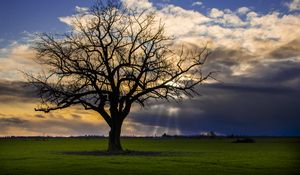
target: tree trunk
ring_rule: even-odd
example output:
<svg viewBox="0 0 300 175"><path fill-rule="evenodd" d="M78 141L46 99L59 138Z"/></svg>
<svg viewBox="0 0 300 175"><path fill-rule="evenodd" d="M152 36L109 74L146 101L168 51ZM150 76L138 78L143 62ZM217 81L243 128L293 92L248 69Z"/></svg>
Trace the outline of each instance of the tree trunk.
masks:
<svg viewBox="0 0 300 175"><path fill-rule="evenodd" d="M122 123L123 123L120 119L113 122L112 123L111 129L109 133L109 139L108 152L113 153L118 153L123 152L123 148L122 148L120 140L121 131Z"/></svg>

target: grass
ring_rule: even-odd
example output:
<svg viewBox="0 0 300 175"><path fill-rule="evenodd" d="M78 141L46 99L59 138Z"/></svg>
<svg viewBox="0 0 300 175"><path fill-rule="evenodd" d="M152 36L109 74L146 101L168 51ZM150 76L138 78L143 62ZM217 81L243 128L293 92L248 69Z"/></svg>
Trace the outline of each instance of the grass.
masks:
<svg viewBox="0 0 300 175"><path fill-rule="evenodd" d="M145 175L150 174L170 175L183 174L243 174L243 175L250 174L279 174L283 175L300 173L300 138L265 138L255 139L257 143L231 143L234 139L225 138L211 139L156 139L132 138L122 139L123 147L138 152L154 152L159 154L113 155L115 156L88 154L64 154L67 152L72 153L81 152L96 152L100 150L104 150L107 146L107 139L67 139L31 140L0 140L0 174L15 175L24 175L28 174L33 175L55 175L66 174L83 175L95 174L99 175L114 174L130 175L141 174Z"/></svg>

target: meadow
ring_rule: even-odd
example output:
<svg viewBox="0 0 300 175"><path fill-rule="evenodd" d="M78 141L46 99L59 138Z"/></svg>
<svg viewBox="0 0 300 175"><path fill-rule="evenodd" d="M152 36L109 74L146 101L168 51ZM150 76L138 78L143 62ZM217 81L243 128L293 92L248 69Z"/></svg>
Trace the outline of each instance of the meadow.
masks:
<svg viewBox="0 0 300 175"><path fill-rule="evenodd" d="M82 139L76 138L66 138L62 139L48 139L44 140L34 139L26 139L22 140L10 139L0 139L0 175L58 175L62 174L87 175L97 174L98 175L118 174L127 175L134 175L138 174L147 175L154 175L199 174L203 175L222 174L256 174L277 174L284 175L300 173L300 138L255 138L256 143L231 143L236 139L230 138L201 139L190 138L122 138L123 148L137 151L133 154L121 155L105 155L99 150L105 150L107 146L107 140L103 138Z"/></svg>

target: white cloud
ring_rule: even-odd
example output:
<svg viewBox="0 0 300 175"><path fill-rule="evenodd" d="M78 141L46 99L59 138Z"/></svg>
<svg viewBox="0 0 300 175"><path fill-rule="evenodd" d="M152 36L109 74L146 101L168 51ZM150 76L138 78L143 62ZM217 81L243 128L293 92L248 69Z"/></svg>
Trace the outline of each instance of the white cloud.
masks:
<svg viewBox="0 0 300 175"><path fill-rule="evenodd" d="M178 37L181 37L189 35L194 31L195 32L200 33L205 32L200 30L200 28L206 23L210 21L210 19L202 14L199 13L195 11L190 10L186 10L180 7L172 5L168 5L161 9L161 10L157 11L158 18L162 19L167 29L166 31L168 35L174 35Z"/></svg>
<svg viewBox="0 0 300 175"><path fill-rule="evenodd" d="M90 9L86 7L82 7L76 6L75 9L76 12L80 13L84 13L88 11Z"/></svg>
<svg viewBox="0 0 300 175"><path fill-rule="evenodd" d="M70 26L72 26L73 20L74 20L74 16L68 16L64 17L60 17L58 18L60 22L62 22Z"/></svg>
<svg viewBox="0 0 300 175"><path fill-rule="evenodd" d="M33 60L35 56L35 51L31 48L30 44L21 44L17 42L13 42L12 44L5 48L0 49L0 76L2 80L19 80L24 78L22 72L21 74L20 70L23 71L31 72L37 69L37 65Z"/></svg>
<svg viewBox="0 0 300 175"><path fill-rule="evenodd" d="M229 9L224 9L224 12L227 13L234 13Z"/></svg>
<svg viewBox="0 0 300 175"><path fill-rule="evenodd" d="M237 15L233 14L224 14L224 15L221 21L224 25L236 27L238 27L246 25L246 22L242 21Z"/></svg>
<svg viewBox="0 0 300 175"><path fill-rule="evenodd" d="M192 5L193 6L200 6L204 4L200 1L195 1L197 2L193 2Z"/></svg>
<svg viewBox="0 0 300 175"><path fill-rule="evenodd" d="M286 3L286 5L289 9L289 11L293 11L300 10L300 0L293 0L289 3Z"/></svg>
<svg viewBox="0 0 300 175"><path fill-rule="evenodd" d="M210 12L209 16L213 18L218 18L223 16L224 14L224 12L215 8L212 8Z"/></svg>
<svg viewBox="0 0 300 175"><path fill-rule="evenodd" d="M253 12L249 12L247 15L247 19L250 20L258 16L258 14L257 13L252 11Z"/></svg>
<svg viewBox="0 0 300 175"><path fill-rule="evenodd" d="M251 10L249 8L245 7L241 7L237 9L237 12L240 14L246 14Z"/></svg>
<svg viewBox="0 0 300 175"><path fill-rule="evenodd" d="M137 0L139 1L135 0L120 0L129 7L136 9L145 10L153 8L153 7L152 3L147 0Z"/></svg>

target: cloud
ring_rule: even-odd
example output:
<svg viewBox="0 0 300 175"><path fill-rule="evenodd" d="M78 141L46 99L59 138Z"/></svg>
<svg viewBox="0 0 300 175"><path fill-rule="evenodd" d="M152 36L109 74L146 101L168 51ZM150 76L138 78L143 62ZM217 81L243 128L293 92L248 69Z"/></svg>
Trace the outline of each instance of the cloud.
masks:
<svg viewBox="0 0 300 175"><path fill-rule="evenodd" d="M85 7L81 7L77 6L75 7L75 11L79 13L83 13L88 12L89 8Z"/></svg>
<svg viewBox="0 0 300 175"><path fill-rule="evenodd" d="M291 94L297 91L297 90L291 88L279 86L280 87L268 86L264 86L258 85L254 86L250 84L214 84L212 85L207 85L206 87L210 88L226 90L236 92L242 92L258 94Z"/></svg>
<svg viewBox="0 0 300 175"><path fill-rule="evenodd" d="M166 29L166 34L169 35L173 35L179 38L181 37L188 36L193 32L200 33L202 32L201 29L200 25L203 25L209 21L211 20L204 15L195 11L187 10L184 9L180 7L172 5L166 5L168 6L164 6L161 10L157 11L157 17L163 19L161 20L165 23Z"/></svg>
<svg viewBox="0 0 300 175"><path fill-rule="evenodd" d="M153 4L147 0L138 0L140 1L132 0L121 0L124 4L134 9L143 10L147 10L148 8L148 10L153 8Z"/></svg>
<svg viewBox="0 0 300 175"><path fill-rule="evenodd" d="M155 10L159 19L165 22L166 31L167 35L171 35L176 36L179 40L201 45L206 41L210 41L213 48L222 48L232 50L241 50L247 54L244 55L253 55L255 58L260 59L266 56L271 52L294 40L300 36L300 32L294 29L300 25L300 20L299 15L284 15L277 12L271 12L265 15L259 14L246 7L242 7L236 10L238 14L229 10L220 10L215 8L211 9L208 15L206 15L196 11L184 9L180 7L170 4L164 6L158 9L152 4L151 9ZM239 14L246 15L246 18L240 18ZM245 61L248 59L240 59Z"/></svg>
<svg viewBox="0 0 300 175"><path fill-rule="evenodd" d="M200 1L196 1L192 3L192 6L202 6L204 4Z"/></svg>
<svg viewBox="0 0 300 175"><path fill-rule="evenodd" d="M0 118L0 125L1 127L14 126L22 126L28 122L29 121L21 119L18 117L12 117L8 118Z"/></svg>
<svg viewBox="0 0 300 175"><path fill-rule="evenodd" d="M250 10L248 7L241 7L237 9L237 11L238 13L243 15L248 13Z"/></svg>
<svg viewBox="0 0 300 175"><path fill-rule="evenodd" d="M300 0L294 0L290 1L290 2L285 4L289 9L289 11L293 11L300 10Z"/></svg>
<svg viewBox="0 0 300 175"><path fill-rule="evenodd" d="M19 71L32 72L40 70L38 64L34 61L35 55L35 50L32 48L30 43L24 44L19 43L17 42L13 42L13 43L4 48L0 49L0 76L2 80L9 80L7 81L14 80L25 80L23 74Z"/></svg>
<svg viewBox="0 0 300 175"><path fill-rule="evenodd" d="M234 14L224 14L223 19L221 22L222 23L225 25L229 26L230 27L241 27L246 25L246 22L242 21L239 16L238 16Z"/></svg>
<svg viewBox="0 0 300 175"><path fill-rule="evenodd" d="M294 29L300 25L300 19L298 14L287 14L285 15L278 12L272 12L272 11L265 15L257 13L246 7L240 7L234 12L228 9L222 10L216 8L212 8L207 15L197 11L184 9L184 8L171 4L167 4L161 7L158 7L146 0L141 1L127 0L122 1L127 4L130 8L136 8L141 10L145 9L149 9L156 12L157 18L162 20L165 24L166 34L170 36L175 36L178 40L188 42L199 45L203 45L208 40L211 44L212 48L221 48L233 50L242 50L248 54L255 55L259 59L266 56L271 52L294 40L300 36L300 32ZM60 20L71 26L72 15L68 17L61 17ZM241 18L239 15L246 15L246 17Z"/></svg>
<svg viewBox="0 0 300 175"><path fill-rule="evenodd" d="M215 8L212 8L209 14L210 17L213 18L219 18L223 16L224 14L224 12Z"/></svg>
<svg viewBox="0 0 300 175"><path fill-rule="evenodd" d="M0 78L0 104L3 103L11 103L19 101L24 102L30 102L35 101L37 100L37 96L35 92L33 87L28 85L27 83L19 81L11 81L1 80Z"/></svg>
<svg viewBox="0 0 300 175"><path fill-rule="evenodd" d="M282 45L279 47L270 52L270 57L275 58L286 58L299 57L300 53L300 39L298 38L296 39L291 41L284 45Z"/></svg>
<svg viewBox="0 0 300 175"><path fill-rule="evenodd" d="M35 118L45 119L46 117L45 116L40 114L37 114L33 116L37 117Z"/></svg>

